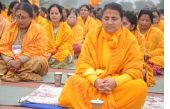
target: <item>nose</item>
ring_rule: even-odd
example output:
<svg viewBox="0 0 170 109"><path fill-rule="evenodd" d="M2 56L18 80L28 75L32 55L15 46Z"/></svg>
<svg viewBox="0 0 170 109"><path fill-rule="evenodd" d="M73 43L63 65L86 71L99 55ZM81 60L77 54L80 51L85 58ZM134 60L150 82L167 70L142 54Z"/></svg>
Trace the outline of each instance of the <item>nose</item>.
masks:
<svg viewBox="0 0 170 109"><path fill-rule="evenodd" d="M110 18L108 21L108 24L113 24L113 22Z"/></svg>

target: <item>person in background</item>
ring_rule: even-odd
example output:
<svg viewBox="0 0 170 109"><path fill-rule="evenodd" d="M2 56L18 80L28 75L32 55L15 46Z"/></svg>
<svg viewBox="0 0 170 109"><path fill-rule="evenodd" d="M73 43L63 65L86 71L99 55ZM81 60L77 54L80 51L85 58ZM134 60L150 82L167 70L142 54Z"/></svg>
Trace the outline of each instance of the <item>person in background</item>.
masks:
<svg viewBox="0 0 170 109"><path fill-rule="evenodd" d="M63 7L62 11L63 15L64 22L65 21L67 20L67 15L68 17L69 10Z"/></svg>
<svg viewBox="0 0 170 109"><path fill-rule="evenodd" d="M8 27L9 23L7 20L7 19L4 18L1 13L2 11L2 7L3 9L1 2L0 3L0 40L2 36L2 35L6 29Z"/></svg>
<svg viewBox="0 0 170 109"><path fill-rule="evenodd" d="M82 47L81 52L76 65L76 70L75 75L69 77L65 85L64 86L58 101L60 106L72 109L93 109L90 100L94 100L99 99L103 101L101 109L141 109L145 101L147 93L147 86L143 79L142 75L143 59L141 55L140 48L136 39L134 35L128 30L122 26L123 13L121 5L113 2L112 3L106 4L103 11L102 18L102 25L87 34L85 41Z"/></svg>
<svg viewBox="0 0 170 109"><path fill-rule="evenodd" d="M99 17L96 15L98 15L96 10L92 10L90 11L90 15L97 23L99 27L101 24L101 20L97 18Z"/></svg>
<svg viewBox="0 0 170 109"><path fill-rule="evenodd" d="M45 7L41 7L39 11L39 15L43 17L43 18L47 18L47 13L48 15L47 10Z"/></svg>
<svg viewBox="0 0 170 109"><path fill-rule="evenodd" d="M82 5L80 8L80 16L78 18L78 24L82 26L83 28L84 34L83 35L85 39L86 34L90 31L94 29L98 26L96 21L91 17L90 18L89 12L90 14L90 9L88 5Z"/></svg>
<svg viewBox="0 0 170 109"><path fill-rule="evenodd" d="M83 28L77 23L78 13L76 9L72 8L69 13L68 15L67 22L70 27L71 27L73 34L73 45L74 55L75 59L77 59L81 51L81 47L83 43Z"/></svg>
<svg viewBox="0 0 170 109"><path fill-rule="evenodd" d="M68 22L64 22L62 11L62 9L60 5L56 4L52 4L48 9L49 16L48 17L49 20L48 23L44 28L46 29L48 36L48 52L49 66L53 68L62 68L67 67L67 65L72 63L73 62L72 57L73 59L73 51L72 47L73 41L73 34L71 29L67 23Z"/></svg>
<svg viewBox="0 0 170 109"><path fill-rule="evenodd" d="M1 13L2 16L7 19L8 18L6 8L5 4L2 4L2 8Z"/></svg>
<svg viewBox="0 0 170 109"><path fill-rule="evenodd" d="M14 1L10 3L7 14L8 16L8 20L11 24L14 20L15 22L15 17L16 7L18 6L19 2L18 1Z"/></svg>
<svg viewBox="0 0 170 109"><path fill-rule="evenodd" d="M36 23L33 19L33 10L31 5L27 3L20 3L16 8L16 21L12 23L9 27L4 33L0 41L0 71L1 75L3 75L1 79L4 81L14 82L23 81L40 81L42 76L46 75L48 71L47 50L47 36L46 36L44 28L43 28Z"/></svg>
<svg viewBox="0 0 170 109"><path fill-rule="evenodd" d="M160 14L160 19L164 21L164 9L161 9L159 10Z"/></svg>
<svg viewBox="0 0 170 109"><path fill-rule="evenodd" d="M155 84L154 75L161 74L163 74L164 64L164 39L163 32L159 29L153 26L153 15L151 10L147 9L142 9L139 14L138 17L138 31L144 35L145 39L145 49L144 58L145 62L144 64L144 68L146 71L146 81L148 85L149 86L153 86Z"/></svg>
<svg viewBox="0 0 170 109"><path fill-rule="evenodd" d="M47 20L41 16L39 14L39 7L36 5L32 5L33 9L33 13L34 19L36 22L42 26L46 25L47 24Z"/></svg>
<svg viewBox="0 0 170 109"><path fill-rule="evenodd" d="M164 32L164 22L165 21L161 20L161 17L159 11L157 9L153 9L152 11L153 17L153 25L158 28L163 32Z"/></svg>
<svg viewBox="0 0 170 109"><path fill-rule="evenodd" d="M133 12L127 11L124 12L123 22L123 26L127 28L128 30L134 34L138 41L138 43L140 47L143 57L144 57L145 47L145 39L144 35L140 33L137 29L137 20L138 22L137 17Z"/></svg>

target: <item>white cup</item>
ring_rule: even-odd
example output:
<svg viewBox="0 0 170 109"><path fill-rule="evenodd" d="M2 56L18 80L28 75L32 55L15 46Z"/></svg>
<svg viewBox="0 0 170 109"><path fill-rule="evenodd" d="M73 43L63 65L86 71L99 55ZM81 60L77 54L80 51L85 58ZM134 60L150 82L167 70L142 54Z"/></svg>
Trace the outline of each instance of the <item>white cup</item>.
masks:
<svg viewBox="0 0 170 109"><path fill-rule="evenodd" d="M90 101L92 105L92 108L95 109L102 109L102 104L105 103L101 100L97 99L98 100L92 100Z"/></svg>
<svg viewBox="0 0 170 109"><path fill-rule="evenodd" d="M57 87L61 87L61 82L62 76L62 72L55 72L54 74L55 86Z"/></svg>

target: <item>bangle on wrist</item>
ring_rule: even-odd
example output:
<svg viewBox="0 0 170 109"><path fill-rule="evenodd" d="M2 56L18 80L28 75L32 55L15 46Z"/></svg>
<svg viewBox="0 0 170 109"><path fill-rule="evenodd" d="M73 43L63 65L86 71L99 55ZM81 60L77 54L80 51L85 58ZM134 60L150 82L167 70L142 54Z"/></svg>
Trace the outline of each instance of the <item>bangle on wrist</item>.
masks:
<svg viewBox="0 0 170 109"><path fill-rule="evenodd" d="M8 66L12 60L13 62L13 59L10 59L7 63Z"/></svg>

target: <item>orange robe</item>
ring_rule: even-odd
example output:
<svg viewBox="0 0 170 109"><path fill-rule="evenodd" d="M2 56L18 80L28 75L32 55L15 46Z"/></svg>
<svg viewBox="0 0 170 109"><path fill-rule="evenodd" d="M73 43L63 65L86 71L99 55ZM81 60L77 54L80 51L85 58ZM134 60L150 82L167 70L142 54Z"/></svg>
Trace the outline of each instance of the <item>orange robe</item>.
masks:
<svg viewBox="0 0 170 109"><path fill-rule="evenodd" d="M83 21L80 15L78 18L78 22L77 20L78 24L79 24L83 27L84 35L83 33L84 37L85 37L87 33L91 30L95 29L98 25L97 23L92 17L88 16L85 23Z"/></svg>
<svg viewBox="0 0 170 109"><path fill-rule="evenodd" d="M74 24L76 25L72 28L73 36L73 44L80 44L81 45L83 41L83 28L78 24Z"/></svg>
<svg viewBox="0 0 170 109"><path fill-rule="evenodd" d="M7 19L8 18L7 13L6 11L2 10L1 11L1 15L5 18Z"/></svg>
<svg viewBox="0 0 170 109"><path fill-rule="evenodd" d="M41 16L40 15L36 17L35 20L36 22L42 26L45 26L47 24L47 20Z"/></svg>
<svg viewBox="0 0 170 109"><path fill-rule="evenodd" d="M144 33L145 39L145 55L147 55L151 58L149 58L149 62L153 63L154 64L160 68L164 68L164 36L163 32L159 29L153 26L152 26ZM153 72L155 72L146 64L148 63L144 63L144 68L146 71L146 81L149 87L150 86L151 86L155 84L155 81Z"/></svg>
<svg viewBox="0 0 170 109"><path fill-rule="evenodd" d="M48 38L48 53L52 53L52 52L56 51L56 52L52 57L61 62L63 62L68 55L71 54L72 54L73 50L72 49L73 40L72 31L68 24L65 22L60 22L58 29L57 35L56 36L56 40L54 34L53 26L51 22L49 22L46 26L45 24L45 28L47 32Z"/></svg>
<svg viewBox="0 0 170 109"><path fill-rule="evenodd" d="M102 0L89 0L89 2L92 6L96 8L98 5Z"/></svg>
<svg viewBox="0 0 170 109"><path fill-rule="evenodd" d="M18 31L18 26L17 22L13 22L9 27L4 33L0 41L0 54L3 54L14 59L18 59L21 56L25 56L29 57L29 60L22 65L20 69L18 69L17 73L15 73L6 68L8 67L7 66L5 62L1 58L0 61L0 71L2 74L2 70L4 74L2 78L6 81L11 81L32 80L34 81L41 80L41 76L45 75L48 71L47 52L47 38L44 28L43 28L40 26L34 21L32 21L22 41L22 48L20 53L16 55L15 56L12 50L12 46L16 39L17 39Z"/></svg>
<svg viewBox="0 0 170 109"><path fill-rule="evenodd" d="M9 24L9 22L4 18L0 15L0 40L3 33L7 28Z"/></svg>
<svg viewBox="0 0 170 109"><path fill-rule="evenodd" d="M157 25L158 28L163 32L164 32L164 21L162 20L160 20Z"/></svg>
<svg viewBox="0 0 170 109"><path fill-rule="evenodd" d="M20 54L17 56L24 55L25 55L31 58L33 56L45 56L43 57L47 58L47 51L46 53L47 47L47 37L45 33L43 28L38 25L33 21L32 22L25 36L24 37L22 44L22 50ZM15 57L11 50L11 47L15 40L17 36L18 30L18 26L17 22L13 22L10 26L4 33L0 42L0 53L1 53L8 56L15 58Z"/></svg>
<svg viewBox="0 0 170 109"><path fill-rule="evenodd" d="M139 32L139 31L136 30L131 32L134 34L138 41L138 43L140 47L141 51L144 57L145 49L145 39L144 35Z"/></svg>
<svg viewBox="0 0 170 109"><path fill-rule="evenodd" d="M78 109L92 109L90 102L90 100L99 98L104 101L102 109L140 109L144 103L147 92L147 88L146 84L142 79L142 74L143 58L140 52L140 48L136 39L133 34L126 29L125 28L121 28L115 32L111 34L106 32L102 27L98 27L95 30L88 33L85 41L82 47L82 50L77 62L76 67L76 74L68 79L59 98L59 105L64 107ZM115 89L111 91L111 93L107 95L103 95L94 87L94 83L97 78L111 78L115 80L117 85Z"/></svg>

